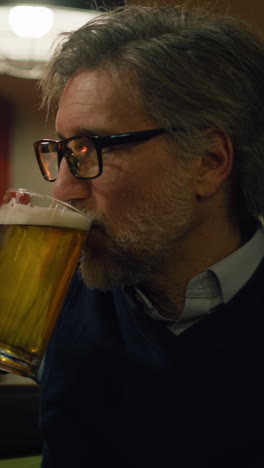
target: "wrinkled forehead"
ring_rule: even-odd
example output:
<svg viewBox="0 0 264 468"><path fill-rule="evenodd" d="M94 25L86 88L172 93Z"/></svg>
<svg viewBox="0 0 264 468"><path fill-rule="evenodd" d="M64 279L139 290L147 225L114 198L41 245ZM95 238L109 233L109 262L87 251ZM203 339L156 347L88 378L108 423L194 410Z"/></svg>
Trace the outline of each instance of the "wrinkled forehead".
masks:
<svg viewBox="0 0 264 468"><path fill-rule="evenodd" d="M101 91L103 82L103 91L105 96L119 93L120 99L131 100L132 103L136 101L141 102L140 95L141 95L138 84L137 74L135 70L127 66L120 66L113 64L108 64L106 63L100 67L92 68L80 68L67 80L62 88L59 103L67 90L74 87L75 92L90 88L92 84L95 91ZM89 81L89 83L85 82Z"/></svg>
<svg viewBox="0 0 264 468"><path fill-rule="evenodd" d="M130 76L126 74L120 75L117 80L108 70L98 69L83 69L74 74L67 82L64 88L60 101L56 119L56 128L58 133L66 138L74 135L78 129L88 129L90 134L104 134L119 133L137 130L138 126L143 122L150 124L149 118L144 111L143 107L138 95L138 90ZM132 122L134 126L131 130Z"/></svg>

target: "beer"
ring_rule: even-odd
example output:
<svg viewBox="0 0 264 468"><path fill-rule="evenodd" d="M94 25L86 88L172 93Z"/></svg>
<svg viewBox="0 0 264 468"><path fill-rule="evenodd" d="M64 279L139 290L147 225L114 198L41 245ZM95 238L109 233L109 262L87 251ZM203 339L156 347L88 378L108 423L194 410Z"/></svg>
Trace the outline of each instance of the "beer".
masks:
<svg viewBox="0 0 264 468"><path fill-rule="evenodd" d="M10 202L0 207L0 368L34 378L44 353L70 282L77 265L83 243L86 237L89 224L88 218L76 210L66 208L60 203L51 208L32 206L15 203Z"/></svg>

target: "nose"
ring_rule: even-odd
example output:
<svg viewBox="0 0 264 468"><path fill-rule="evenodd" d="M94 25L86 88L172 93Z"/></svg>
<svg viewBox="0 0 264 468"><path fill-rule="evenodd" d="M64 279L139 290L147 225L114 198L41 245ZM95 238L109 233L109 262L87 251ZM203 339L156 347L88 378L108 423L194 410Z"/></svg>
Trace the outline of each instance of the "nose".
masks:
<svg viewBox="0 0 264 468"><path fill-rule="evenodd" d="M70 171L67 163L64 157L61 162L57 178L54 183L52 193L54 197L62 201L67 202L74 200L81 199L86 199L90 198L91 194L91 189L89 180L79 179L72 175Z"/></svg>

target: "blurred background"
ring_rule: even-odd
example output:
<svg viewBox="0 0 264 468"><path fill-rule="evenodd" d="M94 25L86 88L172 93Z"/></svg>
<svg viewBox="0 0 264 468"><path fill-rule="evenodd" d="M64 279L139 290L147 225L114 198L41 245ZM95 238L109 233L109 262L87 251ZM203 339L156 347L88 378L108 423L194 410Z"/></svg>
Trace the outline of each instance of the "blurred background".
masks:
<svg viewBox="0 0 264 468"><path fill-rule="evenodd" d="M24 1L7 0L0 2L0 139L0 198L6 186L28 188L46 193L50 193L52 185L42 179L35 161L32 148L32 142L42 138L50 138L54 136L54 126L53 121L47 120L43 112L38 111L40 98L37 83L44 66L50 55L50 49L54 39L61 30L72 30L83 24L93 15L107 7L122 5L123 1L119 0L72 0ZM228 10L232 13L251 22L257 28L264 31L264 3L257 0L210 0L206 3L216 5L219 10ZM42 30L44 23L44 14L40 13L40 20L31 17L32 13L25 12L26 18L21 19L23 12L18 13L16 18L11 21L11 9L19 5L41 6L48 8L52 13L51 24ZM137 4L144 2L137 0Z"/></svg>
<svg viewBox="0 0 264 468"><path fill-rule="evenodd" d="M9 0L0 2L0 199L6 187L20 187L51 194L52 184L44 181L41 176L34 156L32 143L38 139L55 137L53 118L46 119L45 113L39 110L40 97L37 85L50 54L53 41L61 31L73 30L84 24L92 16L104 11L106 7L112 7L124 4L122 0L74 0L22 1ZM38 387L28 379L0 373L0 385L1 437L0 458L40 453L41 445L41 436L38 432ZM212 4L220 11L228 11L232 14L248 21L258 30L264 34L264 3L259 0L206 0L208 5ZM39 11L26 10L25 6L47 8ZM171 4L183 3L181 0L170 0ZM144 1L137 0L133 3L144 3ZM24 9L14 9L23 5ZM0 468L5 466L0 463Z"/></svg>
<svg viewBox="0 0 264 468"><path fill-rule="evenodd" d="M53 40L61 31L76 29L87 21L92 15L96 14L95 10L103 11L103 3L97 2L97 9L94 2L75 0L61 0L17 2L13 0L0 1L0 142L0 199L6 187L22 187L50 194L52 185L42 180L33 155L32 142L42 138L47 138L55 136L52 121L47 121L44 113L39 111L39 103L40 99L37 84L46 62L50 56ZM37 11L36 6L45 7L47 10ZM107 0L104 5L112 6L112 0ZM35 11L28 9L29 5L34 7ZM24 10L19 10L17 6L23 6Z"/></svg>

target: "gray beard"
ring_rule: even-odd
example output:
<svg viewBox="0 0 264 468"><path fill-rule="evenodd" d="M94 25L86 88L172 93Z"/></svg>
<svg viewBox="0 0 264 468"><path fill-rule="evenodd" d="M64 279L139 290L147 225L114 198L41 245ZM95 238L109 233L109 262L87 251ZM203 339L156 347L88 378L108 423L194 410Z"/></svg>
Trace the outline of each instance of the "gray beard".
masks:
<svg viewBox="0 0 264 468"><path fill-rule="evenodd" d="M192 221L192 213L189 195L185 188L186 177L179 173L177 178L173 177L159 188L159 194L149 194L148 199L133 208L129 214L124 216L113 228L104 215L89 211L85 214L91 217L92 224L105 234L105 242L100 245L89 245L89 235L81 258L80 271L83 279L88 287L106 291L115 287L126 286L134 286L144 282L160 271L162 265L166 265L166 261L171 261L171 254L176 251L180 252L181 240L190 228Z"/></svg>
<svg viewBox="0 0 264 468"><path fill-rule="evenodd" d="M159 270L159 266L163 258L168 254L169 248L168 242L164 245L159 247L159 252L151 250L146 247L142 248L140 246L124 243L126 245L112 239L109 242L107 251L103 255L89 247L89 242L85 247L82 254L80 266L80 271L83 279L88 287L94 288L106 291L121 286L134 286L143 282L152 274Z"/></svg>

